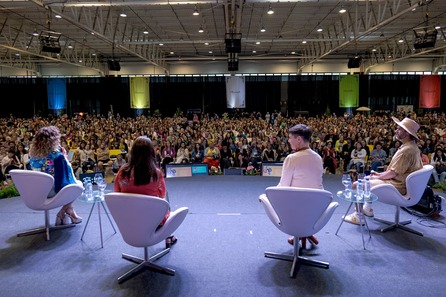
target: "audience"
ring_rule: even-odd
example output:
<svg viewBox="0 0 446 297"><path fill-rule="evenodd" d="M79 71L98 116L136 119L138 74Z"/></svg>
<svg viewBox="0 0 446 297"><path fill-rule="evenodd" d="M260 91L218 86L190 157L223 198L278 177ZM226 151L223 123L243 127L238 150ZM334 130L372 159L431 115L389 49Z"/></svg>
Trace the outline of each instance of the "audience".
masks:
<svg viewBox="0 0 446 297"><path fill-rule="evenodd" d="M4 158L11 147L17 155L20 143L26 152L36 132L43 126L54 125L61 130L61 142L74 154L71 162L78 162L83 173L95 171L104 167L104 163L110 165L113 160L103 151L118 149L124 152L124 161L135 139L140 136L150 137L155 148L158 165L164 168L166 164L179 161L177 150L181 150L184 142L184 151L188 151L181 160L188 159L189 162L200 163L204 161L205 150L209 151L209 141L213 142L213 148L221 151L225 145L233 159L230 166L246 168L249 164L260 167L261 163L270 161L281 162L293 151L288 143L288 128L300 123L313 127L310 148L321 156L329 145L330 139L336 154L336 161L333 167L326 166L332 174L334 169L340 172L347 171L356 143L364 143L363 148L381 143L381 148L387 155L383 165L389 164L391 158L402 144L394 136L394 125L390 115L416 117L420 125L420 139L418 143L430 160L435 147L446 145L446 138L442 134L446 127L446 117L444 113L435 114L429 113L422 115L396 113L367 115L346 113L342 116L327 115L288 117L282 117L278 112L270 113L270 121L257 113L235 112L218 117L204 113L199 116L199 121L189 121L180 114L173 117L143 116L128 118L114 116L106 117L95 115L49 117L17 118L12 116L0 119L0 161ZM369 161L373 164L372 151ZM26 161L18 161L26 167ZM223 167L229 166L225 160ZM217 166L222 166L221 159Z"/></svg>

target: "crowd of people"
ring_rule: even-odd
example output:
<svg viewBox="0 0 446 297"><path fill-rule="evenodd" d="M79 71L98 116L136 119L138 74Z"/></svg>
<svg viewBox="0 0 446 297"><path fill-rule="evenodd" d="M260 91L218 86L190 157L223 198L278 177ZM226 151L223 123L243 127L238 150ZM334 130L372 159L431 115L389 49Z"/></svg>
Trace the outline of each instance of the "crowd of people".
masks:
<svg viewBox="0 0 446 297"><path fill-rule="evenodd" d="M152 140L155 150L157 164L163 171L167 163L207 162L211 170L222 171L229 167L252 168L259 170L262 162L282 162L293 151L288 141L288 129L299 123L312 127L313 131L310 140L310 148L322 157L324 173L329 174L347 171L351 169L362 170L367 166L374 170L385 168L402 143L395 136L394 123L391 118L391 114L351 114L286 117L276 112L263 115L256 111L240 116L199 114L192 117L177 115L173 117L154 117L140 116L132 118L126 118L111 114L107 116L93 115L48 117L18 118L12 116L0 119L0 157L2 170L0 178L4 178L12 168L30 169L28 149L33 137L40 128L51 125L57 126L61 133L61 144L69 154L69 159L78 178L81 173L102 170L108 165L116 173L122 165L128 161L128 154L135 139L141 136L147 136ZM444 113L426 113L420 116L413 113L406 116L417 120L420 125L418 145L426 161L435 165L434 181L442 181L446 176L446 159L444 150L446 143L446 117ZM110 158L110 150L119 150L123 156L118 158ZM407 115L395 114L400 119Z"/></svg>

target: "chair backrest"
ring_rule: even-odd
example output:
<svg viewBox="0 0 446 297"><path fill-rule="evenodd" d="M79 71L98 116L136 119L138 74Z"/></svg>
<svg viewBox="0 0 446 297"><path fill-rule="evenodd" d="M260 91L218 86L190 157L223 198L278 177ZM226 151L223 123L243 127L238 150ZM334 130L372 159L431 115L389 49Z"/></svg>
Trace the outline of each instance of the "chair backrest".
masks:
<svg viewBox="0 0 446 297"><path fill-rule="evenodd" d="M131 246L140 247L150 246L159 242L153 242L154 234L160 223L163 219L169 208L169 203L162 198L139 194L123 193L113 192L105 195L105 200L110 211L125 242Z"/></svg>
<svg viewBox="0 0 446 297"><path fill-rule="evenodd" d="M322 224L317 224L333 200L332 193L325 190L306 188L284 187L270 187L266 189L266 195L277 215L280 222L277 227L283 232L294 236L303 237L313 235L321 229L326 222Z"/></svg>
<svg viewBox="0 0 446 297"><path fill-rule="evenodd" d="M427 183L432 173L433 169L433 165L424 165L423 168L413 172L406 177L407 196L410 197L411 203L418 203L422 196L426 188Z"/></svg>
<svg viewBox="0 0 446 297"><path fill-rule="evenodd" d="M32 209L36 210L40 210L44 209L45 202L54 182L54 178L50 175L46 173L42 172L26 170L11 170L10 173L12 180L18 191L22 199L26 206Z"/></svg>

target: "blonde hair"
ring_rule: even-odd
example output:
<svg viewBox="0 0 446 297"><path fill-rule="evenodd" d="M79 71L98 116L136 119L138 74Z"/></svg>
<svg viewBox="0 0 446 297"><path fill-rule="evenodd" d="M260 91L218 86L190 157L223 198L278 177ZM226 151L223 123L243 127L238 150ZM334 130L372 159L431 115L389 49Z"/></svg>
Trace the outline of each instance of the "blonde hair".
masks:
<svg viewBox="0 0 446 297"><path fill-rule="evenodd" d="M35 157L39 158L41 157L45 157L49 152L57 150L60 148L60 139L61 135L59 129L55 126L48 126L46 127L42 127L36 134L30 146L29 155Z"/></svg>

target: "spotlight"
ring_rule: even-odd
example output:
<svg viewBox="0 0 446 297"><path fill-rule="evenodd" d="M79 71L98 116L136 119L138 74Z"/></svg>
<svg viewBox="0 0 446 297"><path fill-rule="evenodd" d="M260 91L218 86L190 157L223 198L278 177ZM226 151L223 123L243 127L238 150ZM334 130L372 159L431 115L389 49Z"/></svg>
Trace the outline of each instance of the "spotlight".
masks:
<svg viewBox="0 0 446 297"><path fill-rule="evenodd" d="M61 49L59 41L61 34L61 33L50 31L43 31L39 34L39 38L41 46L41 52L60 53Z"/></svg>

